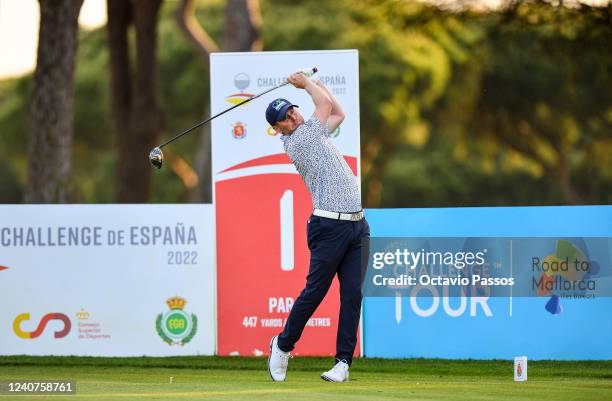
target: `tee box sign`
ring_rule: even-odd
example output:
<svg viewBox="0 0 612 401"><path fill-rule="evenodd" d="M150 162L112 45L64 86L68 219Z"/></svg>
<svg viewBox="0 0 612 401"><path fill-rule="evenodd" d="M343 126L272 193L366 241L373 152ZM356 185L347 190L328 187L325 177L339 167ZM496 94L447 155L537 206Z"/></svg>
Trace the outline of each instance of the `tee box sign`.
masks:
<svg viewBox="0 0 612 401"><path fill-rule="evenodd" d="M298 106L306 121L314 113L314 106L307 92L287 85L212 121L212 159L217 239L216 243L218 298L217 316L218 322L217 350L220 355L258 356L268 354L270 338L281 331L295 299L304 286L309 266L309 254L306 238L306 222L313 208L308 190L284 151L282 141L265 120L265 110L272 100L282 96ZM331 138L341 152L356 176L360 176L359 164L358 53L354 50L332 51L217 53L211 55L211 114L218 113L230 106L280 84L293 72L316 66L319 71L315 77L322 80L343 106L347 118ZM294 352L301 355L334 355L339 305L338 285L335 280L328 295L309 321L303 335Z"/></svg>

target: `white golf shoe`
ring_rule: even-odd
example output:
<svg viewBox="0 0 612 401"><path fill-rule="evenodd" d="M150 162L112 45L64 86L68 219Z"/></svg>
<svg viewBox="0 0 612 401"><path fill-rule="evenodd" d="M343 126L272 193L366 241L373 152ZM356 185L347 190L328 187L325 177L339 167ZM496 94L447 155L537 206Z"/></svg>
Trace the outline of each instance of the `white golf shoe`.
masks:
<svg viewBox="0 0 612 401"><path fill-rule="evenodd" d="M288 360L292 357L289 352L285 352L280 349L277 344L278 336L274 336L271 340L270 347L270 354L268 360L268 368L270 376L273 381L284 381L286 377L286 373L288 364Z"/></svg>
<svg viewBox="0 0 612 401"><path fill-rule="evenodd" d="M339 361L332 369L322 374L321 377L324 380L332 382L345 382L349 381L349 365L344 361Z"/></svg>

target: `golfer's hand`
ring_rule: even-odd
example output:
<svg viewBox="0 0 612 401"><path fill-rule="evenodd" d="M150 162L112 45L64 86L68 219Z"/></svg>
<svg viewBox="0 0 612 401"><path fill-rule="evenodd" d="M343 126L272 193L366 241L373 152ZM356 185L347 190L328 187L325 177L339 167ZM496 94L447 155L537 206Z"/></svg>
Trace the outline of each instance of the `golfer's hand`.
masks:
<svg viewBox="0 0 612 401"><path fill-rule="evenodd" d="M309 77L307 77L304 73L300 72L298 72L291 74L288 78L288 82L292 84L295 87L300 89L304 89L308 84L312 82Z"/></svg>

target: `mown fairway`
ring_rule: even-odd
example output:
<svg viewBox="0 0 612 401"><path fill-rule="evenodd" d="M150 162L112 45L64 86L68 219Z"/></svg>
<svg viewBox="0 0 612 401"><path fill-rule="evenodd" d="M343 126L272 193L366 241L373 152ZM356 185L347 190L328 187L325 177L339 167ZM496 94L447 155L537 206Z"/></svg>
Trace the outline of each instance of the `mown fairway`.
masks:
<svg viewBox="0 0 612 401"><path fill-rule="evenodd" d="M0 395L1 400L15 399L58 400L74 401L79 400L306 400L520 400L612 400L612 361L598 362L557 362L553 361L529 362L529 382L515 384L512 379L512 361L391 360L365 359L355 361L349 383L329 383L321 380L318 375L329 367L331 360L320 358L296 358L291 360L287 382L274 384L268 377L265 358L185 357L161 358L91 358L61 357L0 357L0 381L19 379L68 379L77 381L77 394L68 396L18 396Z"/></svg>

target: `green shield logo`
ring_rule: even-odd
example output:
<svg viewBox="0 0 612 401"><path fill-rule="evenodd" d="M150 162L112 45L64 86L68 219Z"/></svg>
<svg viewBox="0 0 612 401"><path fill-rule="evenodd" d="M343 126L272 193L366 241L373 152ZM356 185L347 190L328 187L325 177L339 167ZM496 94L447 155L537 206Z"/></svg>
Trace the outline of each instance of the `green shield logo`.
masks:
<svg viewBox="0 0 612 401"><path fill-rule="evenodd" d="M195 336L197 329L197 318L195 314L188 315L184 310L186 299L179 297L171 297L166 302L169 308L167 312L158 315L156 321L156 329L158 334L163 341L170 345L183 345L189 342Z"/></svg>

